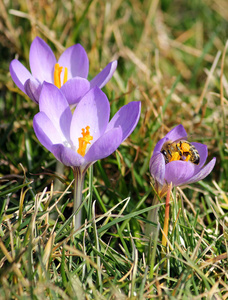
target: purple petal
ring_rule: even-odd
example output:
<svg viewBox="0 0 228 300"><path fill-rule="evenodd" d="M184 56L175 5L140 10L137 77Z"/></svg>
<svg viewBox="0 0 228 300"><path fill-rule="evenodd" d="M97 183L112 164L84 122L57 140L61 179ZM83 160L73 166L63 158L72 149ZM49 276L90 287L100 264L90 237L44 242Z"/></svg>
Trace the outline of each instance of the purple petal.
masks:
<svg viewBox="0 0 228 300"><path fill-rule="evenodd" d="M78 76L83 78L87 78L88 74L89 66L89 61L86 52L83 47L79 44L77 44L70 47L63 52L58 61L59 65L63 67L67 67L68 71L68 79L70 79Z"/></svg>
<svg viewBox="0 0 228 300"><path fill-rule="evenodd" d="M25 83L27 79L32 78L32 76L30 72L16 59L15 59L10 63L10 67L9 68L11 76L14 82L18 87L21 90L25 93L26 93L24 87L24 83Z"/></svg>
<svg viewBox="0 0 228 300"><path fill-rule="evenodd" d="M160 153L161 150L163 145L166 141L167 141L169 140L165 137L163 138L156 143L158 144L156 144L153 152L153 156L155 153Z"/></svg>
<svg viewBox="0 0 228 300"><path fill-rule="evenodd" d="M138 122L140 116L141 108L141 103L139 102L130 102L130 103L122 107L114 116L109 123L107 127L106 132L112 129L120 126L122 130L122 141L124 141L132 132L135 128Z"/></svg>
<svg viewBox="0 0 228 300"><path fill-rule="evenodd" d="M172 140L170 141L175 141L181 139L186 139L187 135L187 134L183 126L180 124L175 127L165 135L165 137L159 141L156 145L154 149L154 152L161 151L163 144L167 141Z"/></svg>
<svg viewBox="0 0 228 300"><path fill-rule="evenodd" d="M94 162L100 159L104 158L108 156L116 150L121 143L122 139L122 131L120 127L118 128L114 128L107 132L103 135L94 143L92 145L88 151L85 156L85 160L88 162Z"/></svg>
<svg viewBox="0 0 228 300"><path fill-rule="evenodd" d="M195 173L198 168L199 167L190 162L178 161L173 161L165 165L165 177L164 179L168 182L166 183L171 183L171 181L173 185L177 186L185 184Z"/></svg>
<svg viewBox="0 0 228 300"><path fill-rule="evenodd" d="M193 176L187 180L188 181L184 183L187 184L188 184L199 181L203 179L211 173L212 169L213 169L216 162L216 158L213 158L208 164L201 169Z"/></svg>
<svg viewBox="0 0 228 300"><path fill-rule="evenodd" d="M62 135L62 139L65 140L64 139L70 142L70 127L72 118L72 114L68 103L61 91L54 85L46 82L44 82L42 90L40 95L39 104L40 111L43 111L47 116L53 124L58 132Z"/></svg>
<svg viewBox="0 0 228 300"><path fill-rule="evenodd" d="M70 135L73 142L77 149L78 142L78 138L82 136L81 135L82 128L86 128L86 126L90 126L90 135L94 137L92 143L96 141L104 132L107 126L109 120L110 110L110 105L108 100L105 94L99 89L99 88L95 87L89 91L81 100L76 107L73 115L71 127L70 131Z"/></svg>
<svg viewBox="0 0 228 300"><path fill-rule="evenodd" d="M40 112L34 116L33 123L34 130L37 137L41 144L50 151L51 151L52 144L58 143L62 143L62 139L58 132L51 121L46 115L44 112Z"/></svg>
<svg viewBox="0 0 228 300"><path fill-rule="evenodd" d="M66 147L61 144L55 144L57 145L53 145L50 151L52 152L57 159L65 165L68 166L80 166L85 165L85 161L84 157L83 157L76 152L70 148Z"/></svg>
<svg viewBox="0 0 228 300"><path fill-rule="evenodd" d="M187 137L187 133L184 128L182 124L178 125L169 132L166 136L166 138L171 139L169 140L175 141L179 139L183 139Z"/></svg>
<svg viewBox="0 0 228 300"><path fill-rule="evenodd" d="M194 142L190 143L194 146L195 146L195 147L199 154L200 158L200 162L198 166L201 167L205 164L208 154L207 146L203 144Z"/></svg>
<svg viewBox="0 0 228 300"><path fill-rule="evenodd" d="M31 44L29 56L30 68L33 76L38 79L41 83L45 81L53 83L54 71L54 66L56 62L56 59L51 49L41 38L37 37L36 37Z"/></svg>
<svg viewBox="0 0 228 300"><path fill-rule="evenodd" d="M27 95L31 98L30 99L37 103L39 103L39 97L41 92L42 86L38 80L34 78L30 78L32 79L29 79L25 82L24 87L25 90Z"/></svg>
<svg viewBox="0 0 228 300"><path fill-rule="evenodd" d="M97 87L102 88L111 78L116 69L117 65L117 61L116 60L112 62L111 62L97 75L91 80L90 85L91 83L91 88L95 86L99 86Z"/></svg>
<svg viewBox="0 0 228 300"><path fill-rule="evenodd" d="M90 87L90 84L88 80L84 78L78 77L74 77L76 78L69 79L60 89L66 98L68 102L70 105L75 104L77 104L85 94L89 91Z"/></svg>
<svg viewBox="0 0 228 300"><path fill-rule="evenodd" d="M162 153L159 152L154 155L152 155L150 162L150 172L153 178L162 185L164 184L165 170L165 161L163 156Z"/></svg>

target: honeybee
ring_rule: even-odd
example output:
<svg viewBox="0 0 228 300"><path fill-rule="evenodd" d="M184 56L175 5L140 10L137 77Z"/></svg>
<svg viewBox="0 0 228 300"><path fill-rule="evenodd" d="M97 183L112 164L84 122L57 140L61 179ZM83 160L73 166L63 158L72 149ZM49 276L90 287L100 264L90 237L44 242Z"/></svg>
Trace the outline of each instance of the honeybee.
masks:
<svg viewBox="0 0 228 300"><path fill-rule="evenodd" d="M165 160L165 164L166 164L172 161L180 160L185 161L189 161L197 165L199 164L200 160L200 156L197 150L194 145L193 145L189 142L185 140L179 140L177 141L168 141L164 143L160 152L164 155Z"/></svg>

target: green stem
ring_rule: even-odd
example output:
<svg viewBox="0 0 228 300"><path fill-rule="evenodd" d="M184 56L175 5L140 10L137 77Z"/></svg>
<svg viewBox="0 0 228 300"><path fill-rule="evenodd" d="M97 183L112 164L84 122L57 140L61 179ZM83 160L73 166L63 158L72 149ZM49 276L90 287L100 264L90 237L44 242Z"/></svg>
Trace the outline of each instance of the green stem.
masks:
<svg viewBox="0 0 228 300"><path fill-rule="evenodd" d="M79 207L81 206L82 200L82 191L84 183L84 174L79 167L75 167L74 169L73 167L74 179L75 179L74 184L74 201L73 212L74 216L73 221L75 231L76 230L81 227L82 212L81 208L78 212Z"/></svg>
<svg viewBox="0 0 228 300"><path fill-rule="evenodd" d="M147 220L156 224L157 225L158 225L158 211L159 207L154 207L156 208L151 209L148 214ZM154 237L157 230L157 226L152 225L152 224L147 223L145 229L145 234L148 238L151 234ZM158 204L158 201L157 196L154 196L153 203L152 201L152 206Z"/></svg>
<svg viewBox="0 0 228 300"><path fill-rule="evenodd" d="M89 168L89 191L88 206L88 215L87 219L90 220L92 217L92 208L93 186L93 166L92 164Z"/></svg>
<svg viewBox="0 0 228 300"><path fill-rule="evenodd" d="M64 174L64 170L65 166L59 161L57 159L56 164L56 173L57 177L55 177L54 182L54 190L57 191L62 191L64 188L64 184L60 181L59 177L63 174Z"/></svg>

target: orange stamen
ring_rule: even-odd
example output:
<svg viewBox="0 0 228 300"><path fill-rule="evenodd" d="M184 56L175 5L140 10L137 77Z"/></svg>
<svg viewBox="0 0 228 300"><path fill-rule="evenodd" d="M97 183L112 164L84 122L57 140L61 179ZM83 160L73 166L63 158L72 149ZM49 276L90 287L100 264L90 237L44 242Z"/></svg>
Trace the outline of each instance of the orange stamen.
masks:
<svg viewBox="0 0 228 300"><path fill-rule="evenodd" d="M63 67L62 67L57 63L56 62L54 69L54 84L59 88L61 88L61 80L60 76L63 69ZM64 69L64 75L63 84L66 83L68 74L68 71L66 67Z"/></svg>
<svg viewBox="0 0 228 300"><path fill-rule="evenodd" d="M91 144L90 141L93 140L93 137L91 136L89 131L90 127L88 126L85 127L87 128L82 128L82 137L79 137L78 139L79 143L79 147L77 151L77 153L78 153L83 156L85 155L87 144Z"/></svg>
<svg viewBox="0 0 228 300"><path fill-rule="evenodd" d="M55 64L54 73L54 84L59 88L61 87L60 74L61 76L62 68L64 67L60 67L58 63Z"/></svg>
<svg viewBox="0 0 228 300"><path fill-rule="evenodd" d="M66 66L64 69L64 76L63 83L64 85L67 81L68 75L68 70Z"/></svg>

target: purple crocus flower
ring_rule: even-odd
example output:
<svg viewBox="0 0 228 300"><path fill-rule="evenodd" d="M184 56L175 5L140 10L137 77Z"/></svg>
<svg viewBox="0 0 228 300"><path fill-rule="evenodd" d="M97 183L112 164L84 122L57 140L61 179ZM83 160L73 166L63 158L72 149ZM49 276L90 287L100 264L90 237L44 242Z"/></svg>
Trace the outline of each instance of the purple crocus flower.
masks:
<svg viewBox="0 0 228 300"><path fill-rule="evenodd" d="M89 63L87 55L83 47L79 44L73 45L64 51L57 62L53 52L49 46L40 38L36 37L33 41L30 48L29 58L31 73L16 59L13 60L10 65L10 72L13 80L17 86L35 102L38 103L43 82L48 82L56 85L63 93L69 104L73 105L79 102L80 100L86 93L88 91L95 86L102 88L111 78L117 66L117 60L110 63L96 76L89 82L87 79L89 67Z"/></svg>
<svg viewBox="0 0 228 300"><path fill-rule="evenodd" d="M89 91L80 101L72 114L69 104L61 90L51 83L44 82L39 101L39 106L40 112L35 115L33 122L34 129L37 137L43 146L53 153L56 158L65 165L72 167L75 179L74 200L74 214L75 212L74 225L75 229L79 228L81 224L81 213L76 213L81 204L82 192L85 173L88 167L98 160L106 157L115 151L118 147L131 133L137 125L140 115L141 106L140 102L132 102L122 107L109 122L110 112L110 104L105 94L96 86Z"/></svg>
<svg viewBox="0 0 228 300"><path fill-rule="evenodd" d="M212 170L215 164L216 160L214 157L209 163L205 165L206 160L208 155L207 146L203 144L194 142L190 143L192 144L198 152L199 156L199 163L195 164L182 158L180 158L184 160L174 160L166 163L164 154L160 152L165 142L170 141L186 140L187 134L183 126L179 125L174 128L163 138L156 144L153 154L150 161L150 171L152 176L155 180L155 188L159 191L162 196L166 193L168 184L172 183L173 186L180 186L184 184L189 184L204 179Z"/></svg>
<svg viewBox="0 0 228 300"><path fill-rule="evenodd" d="M35 132L37 137L43 146L53 153L55 157L65 165L73 167L79 167L83 172L90 165L98 160L106 157L116 150L121 143L131 134L138 122L140 114L140 102L132 102L122 107L109 122L110 112L110 104L105 94L97 87L92 88L81 100L78 104L73 114L67 101L61 90L51 84L44 82L39 101L40 112L35 115L33 123Z"/></svg>

